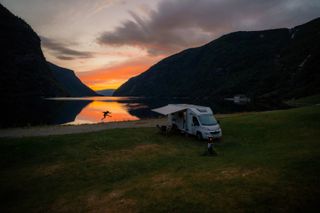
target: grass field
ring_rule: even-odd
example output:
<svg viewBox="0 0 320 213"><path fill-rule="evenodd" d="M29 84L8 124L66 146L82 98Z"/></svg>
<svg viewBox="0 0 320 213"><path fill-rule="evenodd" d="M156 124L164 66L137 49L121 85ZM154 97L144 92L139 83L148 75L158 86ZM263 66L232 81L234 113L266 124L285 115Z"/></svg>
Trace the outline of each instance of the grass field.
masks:
<svg viewBox="0 0 320 213"><path fill-rule="evenodd" d="M308 106L318 104L320 104L320 95L312 95L314 96L310 96L302 98L297 99L293 99L286 101L287 104L293 106Z"/></svg>
<svg viewBox="0 0 320 213"><path fill-rule="evenodd" d="M162 136L153 128L107 130L102 132L60 136L14 139L0 139L0 161L1 167L0 184L0 212L7 212L209 212L306 212L319 210L320 184L320 106L314 106L280 111L242 114L220 118L224 136L223 141L214 148L220 154L216 157L201 156L206 149L206 143L198 141L192 137L186 137L178 135Z"/></svg>

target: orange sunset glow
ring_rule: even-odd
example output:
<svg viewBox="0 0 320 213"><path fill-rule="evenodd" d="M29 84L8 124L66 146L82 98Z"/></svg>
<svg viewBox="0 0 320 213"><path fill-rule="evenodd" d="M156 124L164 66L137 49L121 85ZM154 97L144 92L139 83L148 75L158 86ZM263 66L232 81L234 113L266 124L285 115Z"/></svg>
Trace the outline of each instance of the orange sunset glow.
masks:
<svg viewBox="0 0 320 213"><path fill-rule="evenodd" d="M150 58L143 60L138 60L130 61L104 69L96 70L88 72L84 72L78 73L78 76L81 80L84 83L94 90L113 89L117 88L124 83L131 77L135 76L147 70L158 58Z"/></svg>

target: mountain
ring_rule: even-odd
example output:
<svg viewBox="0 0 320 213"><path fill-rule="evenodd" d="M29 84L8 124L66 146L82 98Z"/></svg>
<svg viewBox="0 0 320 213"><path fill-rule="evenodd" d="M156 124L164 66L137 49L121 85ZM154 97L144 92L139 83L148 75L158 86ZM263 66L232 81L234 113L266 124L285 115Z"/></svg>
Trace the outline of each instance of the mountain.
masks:
<svg viewBox="0 0 320 213"><path fill-rule="evenodd" d="M65 68L60 67L49 62L48 63L49 67L51 70L55 78L56 78L60 85L63 85L63 87L68 93L70 95L73 97L90 96L94 96L98 95L98 94L81 82L79 78L77 77L73 71Z"/></svg>
<svg viewBox="0 0 320 213"><path fill-rule="evenodd" d="M1 60L0 65L0 94L4 97L18 97L63 96L67 96L68 94L60 84L56 80L49 67L41 50L40 39L39 37L26 22L14 15L8 10L0 4L0 44L1 48L0 53Z"/></svg>
<svg viewBox="0 0 320 213"><path fill-rule="evenodd" d="M115 90L113 89L108 89L104 90L100 90L95 92L97 93L104 96L112 96Z"/></svg>
<svg viewBox="0 0 320 213"><path fill-rule="evenodd" d="M114 96L175 97L226 97L238 94L245 94L251 97L269 97L282 99L305 96L320 93L320 17L305 24L289 29L288 28L259 31L243 32L243 31L227 34L203 46L185 50L162 60L141 74L130 79L114 92Z"/></svg>
<svg viewBox="0 0 320 213"><path fill-rule="evenodd" d="M0 4L0 43L1 47L0 54L1 59L0 66L0 94L4 97L8 97L12 99L19 98L53 97L58 96L93 96L97 95L95 92L82 83L72 71L47 62L41 50L41 41L39 37L26 22L12 13Z"/></svg>

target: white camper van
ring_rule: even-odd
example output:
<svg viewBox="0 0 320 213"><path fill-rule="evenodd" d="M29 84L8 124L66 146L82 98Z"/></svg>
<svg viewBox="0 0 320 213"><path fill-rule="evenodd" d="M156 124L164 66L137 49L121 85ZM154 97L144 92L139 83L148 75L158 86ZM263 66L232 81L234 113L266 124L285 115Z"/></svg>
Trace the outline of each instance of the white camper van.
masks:
<svg viewBox="0 0 320 213"><path fill-rule="evenodd" d="M209 107L185 104L169 104L169 105L151 110L153 111L168 116L168 121L169 125L174 126L183 132L193 135L196 135L199 139L203 139L222 138L222 131L219 124L215 118L212 111Z"/></svg>

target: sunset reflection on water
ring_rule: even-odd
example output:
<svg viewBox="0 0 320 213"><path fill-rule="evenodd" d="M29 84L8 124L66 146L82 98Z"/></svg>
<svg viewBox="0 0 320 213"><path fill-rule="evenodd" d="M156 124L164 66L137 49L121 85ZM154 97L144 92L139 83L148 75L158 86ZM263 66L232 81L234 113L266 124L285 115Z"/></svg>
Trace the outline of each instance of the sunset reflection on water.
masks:
<svg viewBox="0 0 320 213"><path fill-rule="evenodd" d="M86 97L82 98L53 98L50 100L63 101L92 101L86 105L78 114L73 121L64 124L70 125L85 124L105 122L127 121L132 120L139 120L139 118L129 113L130 108L131 109L141 108L146 107L139 103L136 103L134 98L120 97ZM103 112L107 110L111 112L110 117L108 116L102 120L103 116ZM131 99L131 102L126 102Z"/></svg>
<svg viewBox="0 0 320 213"><path fill-rule="evenodd" d="M125 104L114 102L93 101L84 108L77 116L74 122L71 123L76 124L87 123L108 122L116 121L135 120L139 120L139 118L128 113L128 109ZM103 118L103 112L107 110L111 112L110 117L107 116L104 120L100 120Z"/></svg>

